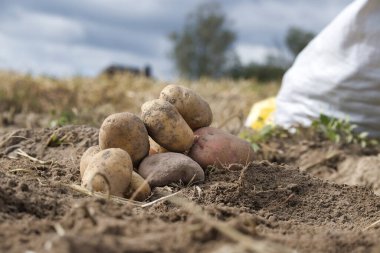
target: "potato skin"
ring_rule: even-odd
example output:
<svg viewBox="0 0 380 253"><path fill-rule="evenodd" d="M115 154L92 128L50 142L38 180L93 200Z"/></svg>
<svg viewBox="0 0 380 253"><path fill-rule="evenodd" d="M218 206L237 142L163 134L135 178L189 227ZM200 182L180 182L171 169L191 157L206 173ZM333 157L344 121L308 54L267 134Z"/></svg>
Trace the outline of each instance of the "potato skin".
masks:
<svg viewBox="0 0 380 253"><path fill-rule="evenodd" d="M154 154L168 152L168 150L166 150L166 149L162 147L157 143L150 137L149 136L149 140L150 146L149 155L153 155Z"/></svg>
<svg viewBox="0 0 380 253"><path fill-rule="evenodd" d="M158 99L146 102L142 106L142 119L152 139L165 149L176 152L184 152L190 149L193 143L194 137L193 132L174 106L170 103L166 101Z"/></svg>
<svg viewBox="0 0 380 253"><path fill-rule="evenodd" d="M219 168L227 167L233 170L240 169L245 165L254 160L254 152L251 146L248 142L228 133L216 128L208 127L197 129L194 133L196 137L193 145L188 154L191 158L200 164L203 169L205 169L209 166L215 166Z"/></svg>
<svg viewBox="0 0 380 253"><path fill-rule="evenodd" d="M82 179L84 172L86 169L89 163L95 154L99 152L100 150L100 148L97 144L96 146L92 146L87 149L83 154L81 158L80 165L80 175Z"/></svg>
<svg viewBox="0 0 380 253"><path fill-rule="evenodd" d="M82 180L82 186L90 190L98 191L102 192L107 193L108 190L108 186L106 181L101 175L107 178L110 188L109 190L111 195L123 197L123 193L127 190L130 184L132 175L133 166L131 158L127 152L119 148L112 148L103 150L94 155L84 173Z"/></svg>
<svg viewBox="0 0 380 253"><path fill-rule="evenodd" d="M144 124L140 118L133 114L128 112L119 113L113 114L107 117L102 124L99 133L99 145L101 149L116 148L120 148L126 151L130 156L132 160L134 165L138 165L138 164L144 157L148 155L149 149L149 144L148 133L146 129Z"/></svg>
<svg viewBox="0 0 380 253"><path fill-rule="evenodd" d="M192 130L196 130L196 129L209 126L212 122L213 116L211 109L209 105L202 97L192 90L182 86L176 85L168 85L161 91L160 95L160 99L165 100L169 102L174 105Z"/></svg>
<svg viewBox="0 0 380 253"><path fill-rule="evenodd" d="M130 185L126 193L125 194L127 198L131 198L134 197L133 200L139 201L143 201L149 197L151 193L151 189L149 185L139 174L134 171L133 171ZM138 190L137 194L134 193Z"/></svg>
<svg viewBox="0 0 380 253"><path fill-rule="evenodd" d="M155 154L147 157L141 162L139 167L138 172L142 177L146 179L151 187L156 187L163 186L167 185L171 183L182 182L185 184L191 182L195 183L204 181L204 172L202 168L194 161L185 155L179 153L167 152L168 153Z"/></svg>
<svg viewBox="0 0 380 253"><path fill-rule="evenodd" d="M219 134L221 135L226 134L230 134L226 132L225 131L218 128L210 127L204 127L199 129L194 132L195 137L198 138L201 136L208 135L214 135Z"/></svg>

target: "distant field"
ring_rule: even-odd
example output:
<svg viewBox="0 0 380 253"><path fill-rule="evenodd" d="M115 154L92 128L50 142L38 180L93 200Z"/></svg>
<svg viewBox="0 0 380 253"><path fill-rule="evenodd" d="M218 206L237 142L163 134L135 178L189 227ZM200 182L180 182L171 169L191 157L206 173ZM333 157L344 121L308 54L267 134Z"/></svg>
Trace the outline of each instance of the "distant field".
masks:
<svg viewBox="0 0 380 253"><path fill-rule="evenodd" d="M0 126L35 127L44 127L69 124L84 124L99 126L104 118L110 114L116 112L127 111L140 114L140 106L146 101L157 98L163 87L169 83L126 74L110 78L103 76L93 78L77 77L66 79L56 79L48 77L38 77L8 72L0 72L0 103L1 119ZM254 80L235 81L229 80L211 80L206 79L195 82L180 80L174 83L192 88L204 97L210 104L214 113L214 125L219 127L222 123L225 129L238 128L247 115L252 104L259 100L276 94L279 88L279 83L259 83Z"/></svg>
<svg viewBox="0 0 380 253"><path fill-rule="evenodd" d="M80 165L82 156L89 147L99 144L99 129L91 126L99 126L105 117L114 112L127 111L140 115L140 106L146 101L156 98L166 83L128 75L117 76L111 79L105 77L89 78L53 79L0 72L0 238L4 238L0 244L0 252L191 252L258 252L324 252L379 252L380 222L380 145L352 132L352 125L348 122L321 115L310 128L298 127L293 134L280 127L268 126L258 131L239 130L253 103L266 97L275 95L279 87L277 83L259 84L253 80L235 82L228 80L215 81L203 80L198 82L180 81L176 83L193 88L209 102L214 113L214 125L248 140L254 149L253 162L235 169L228 164L222 168L211 166L205 167L204 182L175 182L164 187L153 187L150 196L142 202L133 202L124 198L102 195L94 196L81 186ZM203 142L214 140L228 142L223 148L198 144L200 153L233 154L231 142L222 139L204 138ZM155 164L153 169L164 175L165 168ZM203 138L194 136L194 141Z"/></svg>

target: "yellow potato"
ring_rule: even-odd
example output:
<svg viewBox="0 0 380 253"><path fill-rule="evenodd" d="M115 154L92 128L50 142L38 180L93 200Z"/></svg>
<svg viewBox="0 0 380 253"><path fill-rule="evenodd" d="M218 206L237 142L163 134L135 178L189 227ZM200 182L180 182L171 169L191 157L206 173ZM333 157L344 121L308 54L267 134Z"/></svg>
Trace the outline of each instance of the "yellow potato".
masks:
<svg viewBox="0 0 380 253"><path fill-rule="evenodd" d="M109 192L112 195L123 197L123 193L127 190L131 182L133 167L132 160L127 152L119 148L109 148L101 151L94 155L87 167L82 178L82 186L88 189L105 193Z"/></svg>
<svg viewBox="0 0 380 253"><path fill-rule="evenodd" d="M80 165L80 175L82 179L84 172L86 169L89 163L95 154L99 152L100 150L99 146L97 145L95 146L89 147L83 154L81 158Z"/></svg>
<svg viewBox="0 0 380 253"><path fill-rule="evenodd" d="M127 198L133 198L133 200L139 201L143 201L149 197L151 193L151 189L150 186L147 181L144 180L139 174L134 171L133 171L130 185L125 195L126 195Z"/></svg>
<svg viewBox="0 0 380 253"><path fill-rule="evenodd" d="M149 144L148 133L143 122L135 115L128 112L119 113L113 114L107 117L102 124L99 133L99 145L101 149L114 148L120 148L128 152L134 164L137 165L144 157L148 155L149 149Z"/></svg>
<svg viewBox="0 0 380 253"><path fill-rule="evenodd" d="M157 99L147 102L142 105L142 119L152 139L165 149L176 152L184 152L191 148L194 138L193 131L178 112L174 105L166 101Z"/></svg>
<svg viewBox="0 0 380 253"><path fill-rule="evenodd" d="M195 130L199 128L209 126L212 122L213 117L211 109L209 105L202 97L192 90L182 86L176 85L168 85L161 91L160 95L160 99L167 101L174 105L187 123L191 129Z"/></svg>
<svg viewBox="0 0 380 253"><path fill-rule="evenodd" d="M149 155L151 155L159 153L163 153L168 152L165 148L162 147L157 143L150 137L149 138L150 146Z"/></svg>

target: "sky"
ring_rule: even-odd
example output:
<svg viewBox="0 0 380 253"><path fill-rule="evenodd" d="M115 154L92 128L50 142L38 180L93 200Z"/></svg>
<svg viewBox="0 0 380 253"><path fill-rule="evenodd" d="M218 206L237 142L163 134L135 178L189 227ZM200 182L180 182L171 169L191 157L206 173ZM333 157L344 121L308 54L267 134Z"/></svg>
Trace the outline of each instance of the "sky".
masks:
<svg viewBox="0 0 380 253"><path fill-rule="evenodd" d="M169 80L176 77L176 72L169 55L172 45L167 35L174 31L180 31L184 24L186 15L206 0L142 0L138 1L128 0L0 0L0 69L12 70L34 74L42 74L59 77L65 77L74 75L95 76L109 64L121 64L141 68L148 64L152 67L153 74L157 79ZM264 62L268 54L276 54L284 52L283 39L289 27L296 26L318 33L341 11L349 4L352 0L214 0L220 3L229 20L231 27L237 34L237 40L234 47L242 63L256 62L260 63Z"/></svg>

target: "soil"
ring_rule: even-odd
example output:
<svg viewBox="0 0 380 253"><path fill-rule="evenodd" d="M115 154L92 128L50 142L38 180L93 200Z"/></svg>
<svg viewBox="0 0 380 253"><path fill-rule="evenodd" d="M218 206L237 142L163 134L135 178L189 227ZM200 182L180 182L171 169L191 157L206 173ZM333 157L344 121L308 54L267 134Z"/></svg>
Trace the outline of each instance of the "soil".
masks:
<svg viewBox="0 0 380 253"><path fill-rule="evenodd" d="M380 193L380 158L376 149L365 149L354 146L339 146L326 142L301 141L284 139L271 143L257 155L257 161L238 172L214 168L206 171L206 181L202 184L184 187L179 185L154 189L148 203L172 192L181 191L177 196L201 208L200 214L167 199L142 207L86 195L69 187L69 183L80 185L79 163L82 153L90 146L97 144L98 129L84 126L66 126L52 129L0 129L0 252L152 252L245 252L241 247L242 242L229 236L207 219L201 219L202 215L256 242L271 243L300 252L380 252L380 224L373 224L380 219L380 197L373 192ZM269 252L264 249L256 252Z"/></svg>

